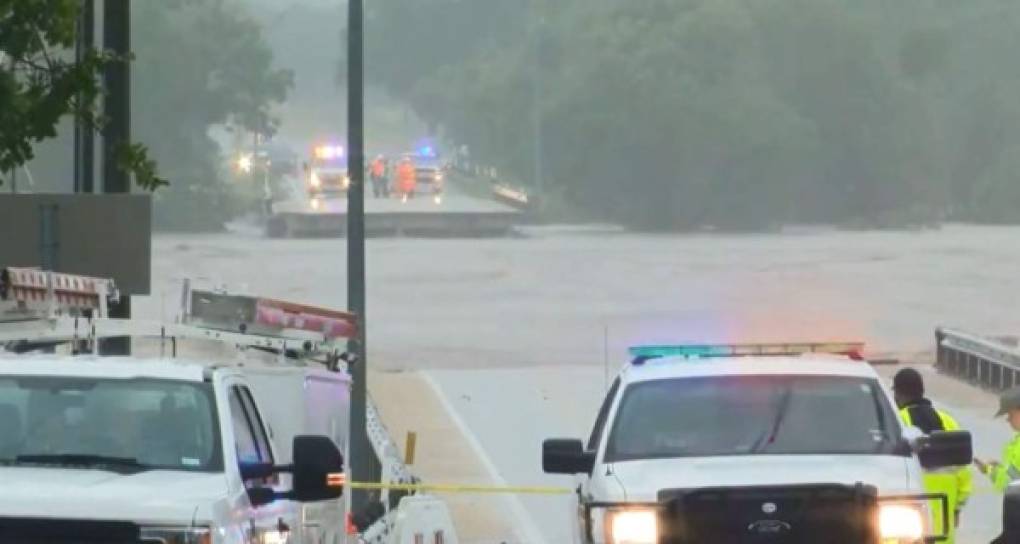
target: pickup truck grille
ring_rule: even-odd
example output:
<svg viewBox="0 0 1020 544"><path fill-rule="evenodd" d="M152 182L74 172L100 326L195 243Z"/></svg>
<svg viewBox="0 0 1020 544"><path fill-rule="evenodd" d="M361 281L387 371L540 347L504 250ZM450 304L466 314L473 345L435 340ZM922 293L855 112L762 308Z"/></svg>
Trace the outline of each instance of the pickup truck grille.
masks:
<svg viewBox="0 0 1020 544"><path fill-rule="evenodd" d="M41 518L26 518L0 517L0 542L14 544L137 544L141 542L139 525L128 522L80 520Z"/></svg>
<svg viewBox="0 0 1020 544"><path fill-rule="evenodd" d="M818 542L821 534L827 544L866 544L879 542L873 522L877 512L877 491L871 486L821 485L763 486L685 490L664 490L659 493L659 499L667 505L663 515L663 544L689 544L707 542L739 544L805 544Z"/></svg>

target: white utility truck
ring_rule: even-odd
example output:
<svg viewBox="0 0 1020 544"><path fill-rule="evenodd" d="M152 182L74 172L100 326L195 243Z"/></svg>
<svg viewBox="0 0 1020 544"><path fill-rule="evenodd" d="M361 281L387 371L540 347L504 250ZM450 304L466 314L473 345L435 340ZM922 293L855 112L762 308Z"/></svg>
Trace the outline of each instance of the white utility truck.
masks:
<svg viewBox="0 0 1020 544"><path fill-rule="evenodd" d="M968 465L971 460L971 436L965 432L939 432L926 436L901 424L892 398L871 366L860 358L863 343L809 343L797 344L643 346L632 349L633 362L625 366L608 391L588 440L550 439L543 446L543 469L549 473L577 475L575 542L614 544L661 544L715 542L902 544L945 540L945 528L933 526L933 507L946 519L946 497L924 493L921 469Z"/></svg>
<svg viewBox="0 0 1020 544"><path fill-rule="evenodd" d="M181 316L173 324L107 318L106 305L117 293L111 280L8 267L0 272L0 480L6 484L0 500L0 541L63 543L257 544L359 542L360 536L346 534L344 451L347 447L350 379L341 343L354 335L358 324L351 314L270 299L196 290L185 284ZM94 355L102 338L135 337L136 351L154 354L123 357ZM379 521L385 544L405 544L390 537L394 512ZM422 537L437 524L431 520L414 520ZM227 346L232 358L215 357L208 349ZM457 542L451 528L440 525L449 542ZM199 356L184 353L197 348Z"/></svg>

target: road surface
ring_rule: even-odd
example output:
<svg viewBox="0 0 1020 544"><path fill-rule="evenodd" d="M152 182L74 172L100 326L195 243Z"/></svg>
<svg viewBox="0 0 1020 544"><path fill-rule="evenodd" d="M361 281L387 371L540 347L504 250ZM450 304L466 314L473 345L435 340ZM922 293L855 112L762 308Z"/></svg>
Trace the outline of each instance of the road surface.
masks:
<svg viewBox="0 0 1020 544"><path fill-rule="evenodd" d="M540 228L525 239L459 240L372 239L367 245L369 364L378 371L425 370L447 403L433 415L449 426L468 431L490 480L517 484L540 483L538 442L549 435L586 433L604 376L604 361L622 362L627 345L646 342L861 338L880 351L919 352L932 348L934 329L942 324L985 333L1006 334L1020 332L1020 314L1011 302L1020 290L1020 228L952 226L939 231L861 233L810 231L791 234L656 236L629 234L613 229ZM273 296L332 306L345 307L345 252L343 240L265 240L255 234L157 235L153 245L153 294L133 303L138 316L172 315L179 295L179 277L201 277ZM979 454L995 457L1007 432L988 416L989 397L946 386L947 393L935 398L951 407L958 419L974 430ZM519 509L531 513L524 522L557 538L555 498L524 498ZM995 523L994 499L979 507L977 498L963 525L984 537ZM477 505L503 511L506 505L485 497ZM515 536L527 543L527 530ZM447 479L438 472L426 476Z"/></svg>

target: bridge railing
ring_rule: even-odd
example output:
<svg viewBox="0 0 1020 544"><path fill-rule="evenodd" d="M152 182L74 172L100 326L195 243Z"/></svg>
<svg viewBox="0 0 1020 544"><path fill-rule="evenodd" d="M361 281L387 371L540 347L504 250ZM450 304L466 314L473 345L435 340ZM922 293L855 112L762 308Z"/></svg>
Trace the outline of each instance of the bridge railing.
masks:
<svg viewBox="0 0 1020 544"><path fill-rule="evenodd" d="M1020 350L1013 339L983 337L955 329L941 328L936 331L936 346L937 350L936 367L939 371L967 382L995 391L1002 391L1020 384Z"/></svg>

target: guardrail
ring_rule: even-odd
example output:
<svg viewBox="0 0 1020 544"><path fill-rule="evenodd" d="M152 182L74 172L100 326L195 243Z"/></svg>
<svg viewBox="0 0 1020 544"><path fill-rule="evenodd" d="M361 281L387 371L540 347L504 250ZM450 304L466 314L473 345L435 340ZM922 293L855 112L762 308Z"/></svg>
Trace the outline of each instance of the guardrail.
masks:
<svg viewBox="0 0 1020 544"><path fill-rule="evenodd" d="M531 197L528 192L502 183L492 182L492 192L494 199L522 211L526 211L534 208L535 204L534 198Z"/></svg>
<svg viewBox="0 0 1020 544"><path fill-rule="evenodd" d="M451 166L455 170L463 175L489 182L491 189L491 195L494 200L510 206L520 211L527 211L535 209L537 200L535 196L523 189L500 180L498 172L495 168L483 167L475 164L454 162Z"/></svg>
<svg viewBox="0 0 1020 544"><path fill-rule="evenodd" d="M1020 349L1007 340L979 336L954 329L941 328L936 330L936 346L937 350L936 367L939 371L970 383L995 391L999 391L1020 385Z"/></svg>
<svg viewBox="0 0 1020 544"><path fill-rule="evenodd" d="M382 421L374 402L369 398L366 409L366 431L374 453L381 467L380 482L391 484L416 484L421 482L404 463L399 450ZM379 499L385 509L383 515L369 526L362 534L360 542L367 544L374 544L387 542L396 520L396 510L402 497L411 494L405 491L396 491L385 489L380 492Z"/></svg>

